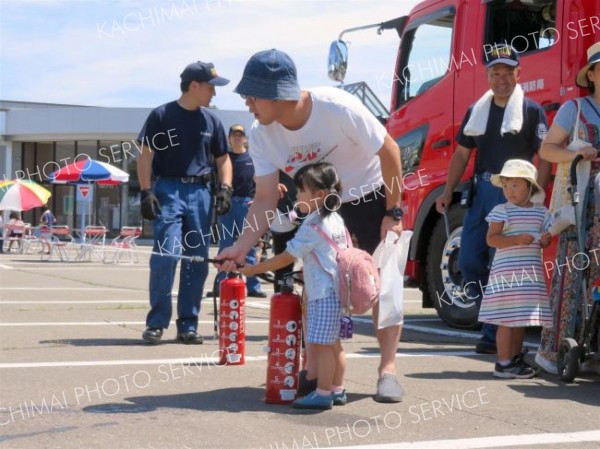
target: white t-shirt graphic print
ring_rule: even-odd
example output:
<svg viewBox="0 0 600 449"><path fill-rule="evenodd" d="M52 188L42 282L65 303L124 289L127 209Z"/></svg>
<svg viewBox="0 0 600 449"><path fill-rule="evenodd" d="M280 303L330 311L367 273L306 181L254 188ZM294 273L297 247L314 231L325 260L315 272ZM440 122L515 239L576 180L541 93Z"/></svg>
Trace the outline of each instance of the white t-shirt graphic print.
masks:
<svg viewBox="0 0 600 449"><path fill-rule="evenodd" d="M330 163L335 166L342 183L342 202L353 201L376 189L383 184L379 158L376 154L382 146L387 132L383 126L359 100L341 89L330 87L308 89L312 99L312 110L307 122L300 130L290 131L277 122L264 126L255 121L251 130L249 142L249 151L254 163L256 176L264 176L282 170L291 177L304 165L321 161Z"/></svg>

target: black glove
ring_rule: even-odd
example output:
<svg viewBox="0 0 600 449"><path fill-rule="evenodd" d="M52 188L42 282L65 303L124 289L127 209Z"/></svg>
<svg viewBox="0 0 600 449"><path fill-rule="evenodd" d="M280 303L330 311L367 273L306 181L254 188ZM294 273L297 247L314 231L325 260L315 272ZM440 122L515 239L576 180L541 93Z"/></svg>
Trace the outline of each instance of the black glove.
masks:
<svg viewBox="0 0 600 449"><path fill-rule="evenodd" d="M141 193L141 214L144 219L149 220L154 220L160 212L160 204L158 200L151 190L142 190Z"/></svg>
<svg viewBox="0 0 600 449"><path fill-rule="evenodd" d="M215 211L217 215L222 215L228 212L231 208L233 189L231 186L225 185L221 185L216 195L215 200Z"/></svg>

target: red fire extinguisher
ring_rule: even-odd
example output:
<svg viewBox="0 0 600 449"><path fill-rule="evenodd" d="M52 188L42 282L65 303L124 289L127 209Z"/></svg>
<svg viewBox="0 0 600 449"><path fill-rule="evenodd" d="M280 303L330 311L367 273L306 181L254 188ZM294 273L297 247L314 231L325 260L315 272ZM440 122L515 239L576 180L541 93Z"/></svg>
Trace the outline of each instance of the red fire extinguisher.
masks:
<svg viewBox="0 0 600 449"><path fill-rule="evenodd" d="M268 347L266 389L266 395L265 402L271 404L289 404L296 398L298 379L300 355L302 322L301 297L294 293L291 285L284 285L279 293L274 294L271 298Z"/></svg>
<svg viewBox="0 0 600 449"><path fill-rule="evenodd" d="M246 286L244 281L239 273L229 273L226 279L220 282L219 290L220 294L219 319L219 341L220 365L243 365L245 362L245 302Z"/></svg>

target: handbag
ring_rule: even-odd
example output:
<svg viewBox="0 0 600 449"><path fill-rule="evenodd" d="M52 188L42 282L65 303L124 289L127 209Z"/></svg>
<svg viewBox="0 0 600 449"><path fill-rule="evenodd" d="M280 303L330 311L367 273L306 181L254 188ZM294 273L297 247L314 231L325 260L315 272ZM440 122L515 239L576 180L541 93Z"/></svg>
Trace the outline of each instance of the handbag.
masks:
<svg viewBox="0 0 600 449"><path fill-rule="evenodd" d="M552 217L552 223L548 231L553 235L556 235L572 225L576 225L575 213L575 209L571 201L570 190L572 186L569 173L571 162L557 163L557 167L549 210ZM580 138L580 126L581 104L580 99L575 99L577 106L577 114L570 141L566 149L570 151L576 151L592 144ZM577 184L579 189L583 189L587 188L589 182L591 167L591 161L580 161L577 166ZM581 200L577 206L577 215L580 219L584 206Z"/></svg>

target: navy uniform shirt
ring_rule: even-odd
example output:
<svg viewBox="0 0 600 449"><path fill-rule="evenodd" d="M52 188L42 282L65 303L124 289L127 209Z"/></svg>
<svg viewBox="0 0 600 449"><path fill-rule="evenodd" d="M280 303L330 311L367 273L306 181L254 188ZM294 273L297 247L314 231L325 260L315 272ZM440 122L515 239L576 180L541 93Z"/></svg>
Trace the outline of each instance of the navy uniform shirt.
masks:
<svg viewBox="0 0 600 449"><path fill-rule="evenodd" d="M468 110L456 139L459 144L470 149L477 147L477 165L475 169L477 174L485 172L500 173L505 162L510 159L522 159L531 161L539 149L547 131L547 118L544 110L540 105L525 96L523 104L523 127L517 134L506 133L501 137L500 132L505 109L497 105L492 101L485 134L478 136L466 136L463 131L470 117L473 105Z"/></svg>
<svg viewBox="0 0 600 449"><path fill-rule="evenodd" d="M212 172L213 160L227 154L227 138L221 122L208 108L200 108L195 111L190 111L180 106L176 101L172 101L156 108L150 113L138 137L138 141L152 149L154 153L152 164L152 171L154 176L174 177L195 176L206 174Z"/></svg>
<svg viewBox="0 0 600 449"><path fill-rule="evenodd" d="M254 171L254 166L248 151L241 153L230 152L229 154L233 168L233 190L234 188L233 196L240 197L254 197L255 192Z"/></svg>

